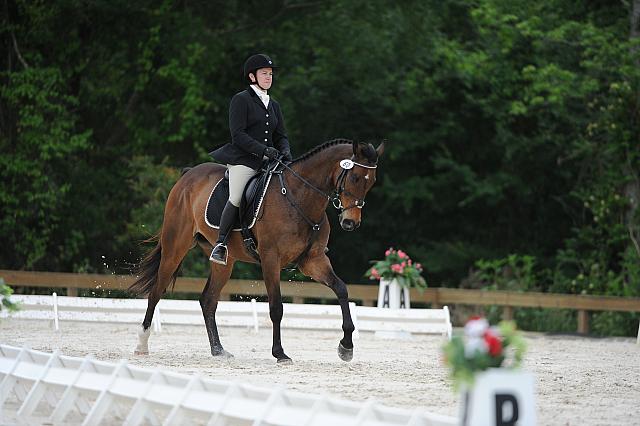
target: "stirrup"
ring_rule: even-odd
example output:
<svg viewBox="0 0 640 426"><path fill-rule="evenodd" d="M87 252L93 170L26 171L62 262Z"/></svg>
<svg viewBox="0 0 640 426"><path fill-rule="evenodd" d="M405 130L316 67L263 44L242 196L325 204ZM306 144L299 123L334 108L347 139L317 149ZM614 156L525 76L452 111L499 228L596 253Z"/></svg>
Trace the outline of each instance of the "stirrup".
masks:
<svg viewBox="0 0 640 426"><path fill-rule="evenodd" d="M228 249L226 245L223 243L218 243L213 249L209 258L209 260L213 262L218 264L225 265L227 264L228 253ZM220 258L222 257L215 251L219 248L223 250L224 250L224 258ZM216 256L213 255L216 254Z"/></svg>

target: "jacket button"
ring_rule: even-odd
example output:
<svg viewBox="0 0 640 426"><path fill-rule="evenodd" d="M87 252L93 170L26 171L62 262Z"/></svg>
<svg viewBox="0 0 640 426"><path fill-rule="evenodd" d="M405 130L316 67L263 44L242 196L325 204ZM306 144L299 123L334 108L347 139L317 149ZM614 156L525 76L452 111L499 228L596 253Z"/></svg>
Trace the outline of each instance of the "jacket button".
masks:
<svg viewBox="0 0 640 426"><path fill-rule="evenodd" d="M266 114L266 117L269 117L269 114Z"/></svg>
<svg viewBox="0 0 640 426"><path fill-rule="evenodd" d="M264 141L267 142L269 140L265 138Z"/></svg>
<svg viewBox="0 0 640 426"><path fill-rule="evenodd" d="M269 125L269 122L266 122L266 125Z"/></svg>
<svg viewBox="0 0 640 426"><path fill-rule="evenodd" d="M269 131L265 130L265 134L268 134L268 132Z"/></svg>

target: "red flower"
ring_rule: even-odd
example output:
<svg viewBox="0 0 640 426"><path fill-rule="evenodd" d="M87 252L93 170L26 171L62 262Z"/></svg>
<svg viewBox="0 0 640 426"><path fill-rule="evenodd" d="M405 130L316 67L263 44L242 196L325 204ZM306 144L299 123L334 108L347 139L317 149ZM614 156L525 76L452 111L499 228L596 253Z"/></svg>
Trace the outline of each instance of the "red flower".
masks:
<svg viewBox="0 0 640 426"><path fill-rule="evenodd" d="M491 356L498 356L502 351L502 342L494 332L489 329L484 333L484 339L488 346L488 351Z"/></svg>

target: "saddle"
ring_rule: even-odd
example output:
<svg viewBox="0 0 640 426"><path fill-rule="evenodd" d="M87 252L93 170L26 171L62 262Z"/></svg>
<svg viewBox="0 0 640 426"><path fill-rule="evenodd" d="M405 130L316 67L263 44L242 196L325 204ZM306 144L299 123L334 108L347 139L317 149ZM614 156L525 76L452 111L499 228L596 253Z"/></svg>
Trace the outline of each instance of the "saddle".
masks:
<svg viewBox="0 0 640 426"><path fill-rule="evenodd" d="M232 230L236 232L241 232L245 247L255 260L260 261L259 255L257 252L257 241L251 230L260 214L260 209L265 195L274 172L279 172L281 167L279 163L276 162L268 164L249 180L244 189L243 195L239 211L239 216L234 225ZM228 168L223 176L214 186L210 194L205 211L205 222L212 228L219 229L221 215L224 208L229 197L229 176Z"/></svg>

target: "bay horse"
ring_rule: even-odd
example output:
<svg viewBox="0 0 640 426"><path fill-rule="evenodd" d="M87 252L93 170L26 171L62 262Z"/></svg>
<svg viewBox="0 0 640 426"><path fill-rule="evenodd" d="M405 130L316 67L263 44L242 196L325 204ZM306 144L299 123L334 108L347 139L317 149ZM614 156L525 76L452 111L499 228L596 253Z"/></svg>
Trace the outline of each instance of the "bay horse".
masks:
<svg viewBox="0 0 640 426"><path fill-rule="evenodd" d="M348 292L345 283L336 275L326 254L330 231L326 210L330 201L340 211L339 222L344 231L353 231L360 225L365 196L374 184L378 159L384 151L384 142L375 149L372 144L342 139L336 139L320 145L286 165L278 178L273 177L263 200L259 217L253 228L268 297L270 317L273 325L272 355L281 363L290 363L291 359L286 355L281 343L280 327L283 311L280 289L280 270L292 262L306 275L330 288L336 295L341 308L343 336L338 345L338 356L346 362L353 358L352 334L354 329L348 302ZM175 283L179 268L187 252L198 244L208 258L217 237L218 230L207 225L205 221L205 209L211 189L224 175L227 167L214 163L204 163L194 167L181 176L169 193L165 207L163 222L156 245L139 264L137 280L128 288L133 294L148 295L148 307L138 335L139 339L135 354L140 355L149 354L148 341L155 307L168 286ZM240 232L234 231L228 239L228 260L226 266L210 262L210 273L199 300L201 306L212 355L216 357L233 357L223 347L219 338L215 316L221 290L230 278L234 263L238 261L257 263L244 247Z"/></svg>

